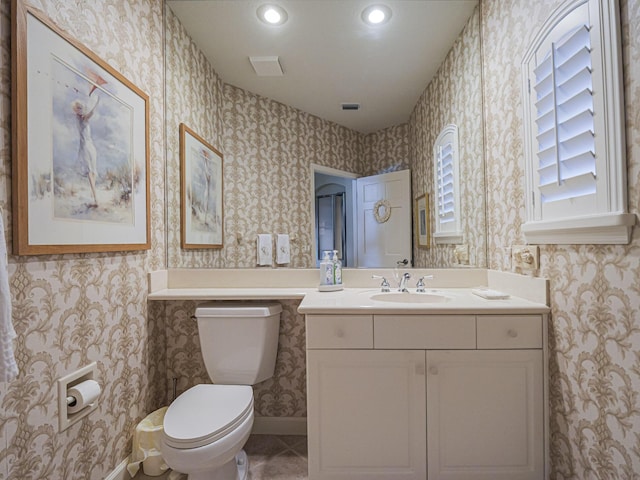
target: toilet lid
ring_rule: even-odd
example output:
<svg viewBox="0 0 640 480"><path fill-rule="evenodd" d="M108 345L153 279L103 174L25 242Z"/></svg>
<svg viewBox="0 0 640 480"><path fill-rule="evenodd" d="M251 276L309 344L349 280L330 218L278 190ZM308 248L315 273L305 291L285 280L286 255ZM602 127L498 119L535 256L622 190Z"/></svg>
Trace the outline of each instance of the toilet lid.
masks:
<svg viewBox="0 0 640 480"><path fill-rule="evenodd" d="M191 388L179 396L169 407L165 415L163 424L164 430L164 438L166 443L177 448L192 448L212 443L234 429L253 412L253 392L251 386L241 385L215 385L201 384Z"/></svg>

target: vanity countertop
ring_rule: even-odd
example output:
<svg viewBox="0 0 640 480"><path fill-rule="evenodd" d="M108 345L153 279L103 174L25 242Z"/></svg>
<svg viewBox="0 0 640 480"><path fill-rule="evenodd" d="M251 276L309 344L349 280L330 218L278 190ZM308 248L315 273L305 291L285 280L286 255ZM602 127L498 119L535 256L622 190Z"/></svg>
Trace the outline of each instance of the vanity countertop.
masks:
<svg viewBox="0 0 640 480"><path fill-rule="evenodd" d="M169 288L156 291L148 294L148 300L271 300L302 299L315 288L267 287L250 287L246 288L238 287L215 287L211 288L203 287L191 287L187 288Z"/></svg>
<svg viewBox="0 0 640 480"><path fill-rule="evenodd" d="M434 303L400 303L372 300L371 296L381 291L379 289L365 288L348 288L334 292L320 292L315 288L175 288L160 290L148 295L149 300L281 300L293 299L301 300L298 311L303 314L362 314L366 312L381 314L401 313L406 314L438 314L469 313L492 314L525 313L546 313L550 310L546 305L512 296L507 299L495 300L488 300L472 294L470 288L453 288L427 289L427 294L438 294L447 297L447 301ZM420 293L409 293L411 297L420 297Z"/></svg>
<svg viewBox="0 0 640 480"><path fill-rule="evenodd" d="M376 300L370 297L380 293L380 288L371 286L373 272L390 278L394 270L346 270L342 277L347 281L344 290L332 292L320 292L316 286L317 270L309 269L282 269L258 270L252 269L218 270L178 269L177 270L150 272L148 300L156 301L169 300L300 300L298 311L302 314L362 314L366 312L381 314L462 314L477 313L481 314L548 313L548 282L544 279L480 269L462 270L410 270L415 278L427 275L435 276L426 290L427 294L438 294L448 297L444 302L424 303L416 301L421 294L410 288L412 302L393 302ZM471 293L472 287L483 285L511 294L510 298L498 300L487 300Z"/></svg>
<svg viewBox="0 0 640 480"><path fill-rule="evenodd" d="M520 313L524 314L549 313L549 307L543 304L512 296L506 299L494 300L485 299L471 293L471 288L455 288L427 289L426 293L447 296L447 301L432 303L395 303L370 299L371 295L378 293L380 289L360 288L350 288L335 292L325 292L311 291L303 299L298 309L301 314L362 314L366 312L380 314L503 314ZM412 293L408 295L417 297L424 294Z"/></svg>

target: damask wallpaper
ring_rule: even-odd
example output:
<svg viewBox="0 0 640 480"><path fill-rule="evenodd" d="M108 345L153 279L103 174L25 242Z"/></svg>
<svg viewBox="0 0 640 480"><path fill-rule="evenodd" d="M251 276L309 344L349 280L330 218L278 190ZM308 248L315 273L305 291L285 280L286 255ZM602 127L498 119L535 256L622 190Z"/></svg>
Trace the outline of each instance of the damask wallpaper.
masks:
<svg viewBox="0 0 640 480"><path fill-rule="evenodd" d="M551 439L552 479L638 478L640 451L640 411L637 393L640 389L640 325L639 244L637 232L631 245L622 247L592 246L542 246L540 274L551 279L552 316L551 329ZM445 123L455 122L466 127L465 138L471 138L468 170L476 173L465 180L477 186L482 182L482 151L486 148L487 180L488 261L491 268L510 271L509 249L512 244L525 242L519 228L523 218L523 158L521 138L520 60L530 38L560 0L536 2L520 0L484 0L478 12L483 46L482 63L484 83L479 83L480 73L462 68L476 54L472 45L480 41L480 34L472 21L467 25L436 78L426 89L408 122L408 139L405 125L367 136L360 147L365 154L362 175L395 165L386 155L371 151L372 146L393 147L402 157L408 141L411 167L415 177L414 192L427 188L431 165L427 160L435 137ZM640 29L633 20L640 18L638 1L621 1L628 148L629 202L631 211L638 214L640 175L640 86ZM264 106L280 125L292 125L289 109L227 85L225 97L235 99L225 107L225 125L238 125L237 130L250 131L245 140L225 131L225 145L237 161L245 155L259 155L259 139L268 137L251 125L250 118ZM292 304L289 308L294 322L282 324L294 326L293 356L277 369L294 382L275 388L284 394L277 399L271 394L256 393L261 398L269 398L269 403L258 402L262 414L305 415L298 407L304 398L303 335ZM417 252L417 264L441 264L451 261L452 253L447 247ZM464 209L472 215L485 210L482 196L469 196L463 200ZM242 258L253 260L250 252L242 253L242 231L234 229L241 233L237 257L232 255L229 266L242 266ZM460 119L444 118L443 102L459 106ZM470 233L469 244L483 245L482 229L478 228ZM477 113L468 111L471 104L477 105L480 93L484 104L479 123ZM326 132L329 126L311 116L316 132ZM457 81L476 89L448 89ZM469 98L457 98L456 91L471 91ZM194 331L177 337L193 339ZM239 107L245 114L227 111ZM484 115L485 137L480 127ZM268 164L267 170L278 168ZM277 373L274 384L280 383Z"/></svg>
<svg viewBox="0 0 640 480"><path fill-rule="evenodd" d="M391 171L400 170L411 168L409 126L406 122L405 124L394 126L375 132L368 134L364 137L364 164L361 174L365 176L374 175Z"/></svg>
<svg viewBox="0 0 640 480"><path fill-rule="evenodd" d="M363 149L362 134L293 108L230 85L225 85L224 134L225 172L225 227L227 238L224 255L225 267L255 267L255 238L258 233L288 233L291 240L291 263L287 266L308 268L314 265L311 252L311 163L324 165L352 172L360 172Z"/></svg>
<svg viewBox="0 0 640 480"><path fill-rule="evenodd" d="M117 0L92 1L34 0L30 4L41 10L62 28L92 50L149 95L150 118L149 129L152 249L148 252L21 257L9 256L9 271L13 308L13 322L18 335L15 346L20 374L14 382L0 384L0 478L20 480L103 479L130 453L133 427L158 403L157 385L151 384L148 370L162 369L162 363L155 364L158 354L148 339L155 326L149 324L145 288L147 271L165 267L164 140L163 41L163 17L162 2L155 0L124 2ZM7 241L11 243L11 131L10 0L0 0L0 96L0 128L2 143L0 151L0 208L7 231ZM96 360L102 392L97 410L63 432L58 432L57 379Z"/></svg>
<svg viewBox="0 0 640 480"><path fill-rule="evenodd" d="M254 407L257 416L274 417L306 417L305 339L304 318L297 313L299 301L281 301L283 309L281 315L279 341L276 365L274 376L254 387ZM176 389L178 394L199 383L211 383L202 360L196 322L191 318L198 303L189 301L179 302L165 302L167 319L166 326L166 373L168 383L174 378L178 379Z"/></svg>
<svg viewBox="0 0 640 480"><path fill-rule="evenodd" d="M246 268L255 266L255 238L257 233L288 233L291 238L292 267L309 267L311 261L310 246L310 164L314 163L359 173L363 167L364 135L282 104L223 83L171 11L167 8L167 152L167 185L178 186L180 177L178 125L184 121L224 153L224 198L225 232L224 249L183 252L180 248L179 188L168 188L168 260L171 267ZM256 415L303 418L306 414L304 317L297 313L297 302L283 302L278 358L274 377L255 387ZM190 318L197 305L193 302L161 302L151 313L151 320L163 334L153 337L153 344L166 350L166 371L156 377L154 383L164 387L159 393L166 402L172 398L173 377L177 379L177 394L198 383L210 382L202 362L196 324Z"/></svg>
<svg viewBox="0 0 640 480"><path fill-rule="evenodd" d="M225 245L221 250L180 251L178 189L169 190L169 266L174 267L247 268L255 266L255 238L257 233L289 233L292 240L292 267L310 267L310 165L314 163L364 175L370 175L407 167L420 174L413 181L423 193L426 186L424 161L432 156L430 147L412 156L412 146L418 138L435 139L442 124L460 122L466 136L462 156L470 174L465 176L464 188L483 189L482 145L480 86L479 14L475 12L432 83L423 95L410 122L365 135L228 84L222 84L172 12L168 8L167 55L167 117L170 125L167 135L168 154L167 185L179 185L179 161L177 129L180 122L193 122L193 128L208 132L213 143L222 142L224 161ZM262 416L297 417L306 416L305 344L304 317L296 312L296 303L284 302L275 377L255 387L256 414ZM192 302L166 302L165 335L168 368L164 385L171 385L174 377L178 379L178 394L196 383L210 382L201 360L196 324L190 319L196 305ZM465 209L478 208L478 212L469 211L467 240L484 251L484 204L465 195ZM443 252L437 266L443 266L452 260L452 247L438 249ZM417 266L432 265L421 259ZM204 115L214 111L213 120ZM173 392L166 390L167 401ZM218 116L224 116L220 126ZM223 107L221 112L220 87Z"/></svg>
<svg viewBox="0 0 640 480"><path fill-rule="evenodd" d="M168 263L170 267L205 268L255 268L255 239L257 233L288 233L291 239L291 267L310 267L313 262L311 252L310 165L314 163L357 173L363 169L364 136L359 133L274 101L224 83L189 36L171 10L167 7L166 57L167 67L167 165L168 205ZM180 170L178 125L184 122L224 154L224 245L222 249L185 251L180 249Z"/></svg>
<svg viewBox="0 0 640 480"><path fill-rule="evenodd" d="M174 266L194 267L204 264L213 268L222 267L221 250L181 250L180 225L181 214L180 210L181 200L179 125L183 123L195 131L213 146L222 151L223 131L223 83L203 54L192 41L177 18L168 6L165 6L165 41L166 83L165 87L166 103L166 149L167 161L166 168L167 200L167 247L168 264Z"/></svg>
<svg viewBox="0 0 640 480"><path fill-rule="evenodd" d="M420 98L408 123L365 135L222 82L172 12L167 7L167 170L169 231L168 262L170 267L246 268L255 266L255 238L257 233L289 233L292 241L292 260L289 267L310 267L313 263L311 252L310 165L314 163L364 175L371 175L402 168L411 168L414 196L431 191L432 145L440 131L448 122L459 125L461 140L461 216L463 220L464 242L470 246L470 260L473 265L486 266L485 209L484 196L476 193L484 191L484 177L479 13L476 9L437 73ZM224 152L224 208L225 236L223 249L186 251L180 249L179 155L178 126L183 121ZM415 266L447 267L454 263L453 245L439 246L432 242L432 249L414 251Z"/></svg>
<svg viewBox="0 0 640 480"><path fill-rule="evenodd" d="M550 360L551 454L552 480L640 479L640 234L636 226L631 244L625 246L565 245L542 246L540 275L549 278L551 287ZM560 0L491 0L482 2L481 15L483 51L485 126L488 177L487 181L489 265L492 269L511 270L508 252L509 245L525 242L520 227L525 217L523 196L524 158L522 141L521 58L533 36L551 12L561 4ZM631 213L640 214L640 4L637 0L620 0L621 9L629 198Z"/></svg>
<svg viewBox="0 0 640 480"><path fill-rule="evenodd" d="M200 358L192 302L146 302L146 271L166 268L165 252L170 266L253 267L253 237L258 231L289 232L293 239L293 266L309 266L303 247L309 244L307 200L309 162L369 174L392 166L407 157L415 176L414 193L427 188L431 144L443 125L452 121L465 126L472 150L464 158L477 162L486 148L489 267L510 271L509 245L525 241L519 228L524 216L522 131L520 93L520 58L533 34L560 0L482 0L479 12L480 30L469 22L435 79L426 89L407 124L366 136L223 83L168 11L166 36L175 49L167 51L167 96L164 89L163 40L163 3L159 0L118 1L32 0L33 4L145 91L150 98L151 205L152 248L149 252L21 257L9 257L19 379L0 387L0 479L102 479L130 453L132 429L142 417L171 398L171 378L178 377L178 390L208 379ZM629 246L542 246L540 275L551 279L551 479L640 479L640 234L636 231ZM180 253L177 225L179 220L177 125L183 121L221 148L225 156L225 217L228 221L223 251ZM256 388L256 410L261 416L305 416L304 324L294 301L285 301L275 377ZM640 196L640 1L621 0L630 210L638 215ZM10 1L0 0L0 136L0 209L11 243ZM63 433L58 433L55 379L96 360L103 392L98 410ZM461 66L474 55L471 46L482 33L484 86L463 98L446 88L451 82L472 84L478 77ZM483 94L485 136L463 112ZM418 252L418 261L428 265L449 261L452 253L446 248ZM462 201L467 212L484 211L483 199L470 197ZM462 117L451 120L444 117L441 101L456 105ZM473 162L470 182L479 183L482 166ZM467 241L481 245L480 231L473 231ZM164 99L174 107L167 109L167 128L164 121ZM393 156L379 151L392 148Z"/></svg>
<svg viewBox="0 0 640 480"><path fill-rule="evenodd" d="M480 25L479 10L477 7L433 79L422 94L409 120L412 178L414 197L429 191L431 203L435 201L433 194L433 144L445 125L454 124L458 126L459 136L461 224L463 235L463 244L469 245L469 259L471 265L486 267L485 203L483 193L485 189L482 117L482 94L480 46ZM448 267L456 263L453 245L436 244L432 236L429 249L414 249L414 264L419 267ZM431 231L434 231L434 219L431 217Z"/></svg>

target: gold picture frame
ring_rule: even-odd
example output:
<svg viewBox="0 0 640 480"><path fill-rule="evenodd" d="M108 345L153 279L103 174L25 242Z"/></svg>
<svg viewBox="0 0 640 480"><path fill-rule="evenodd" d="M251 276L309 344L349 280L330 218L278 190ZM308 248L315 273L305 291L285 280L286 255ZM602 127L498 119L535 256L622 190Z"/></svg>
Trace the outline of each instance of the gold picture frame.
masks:
<svg viewBox="0 0 640 480"><path fill-rule="evenodd" d="M12 168L13 250L15 255L31 255L145 250L150 248L149 161L149 100L146 94L89 49L58 27L40 11L21 0L13 0L12 5L12 127L13 162Z"/></svg>
<svg viewBox="0 0 640 480"><path fill-rule="evenodd" d="M223 154L207 142L194 131L181 122L179 129L180 133L181 210L181 245L183 249L223 248Z"/></svg>
<svg viewBox="0 0 640 480"><path fill-rule="evenodd" d="M425 249L430 247L430 226L429 203L429 195L426 193L415 199L415 221L416 243L419 248Z"/></svg>

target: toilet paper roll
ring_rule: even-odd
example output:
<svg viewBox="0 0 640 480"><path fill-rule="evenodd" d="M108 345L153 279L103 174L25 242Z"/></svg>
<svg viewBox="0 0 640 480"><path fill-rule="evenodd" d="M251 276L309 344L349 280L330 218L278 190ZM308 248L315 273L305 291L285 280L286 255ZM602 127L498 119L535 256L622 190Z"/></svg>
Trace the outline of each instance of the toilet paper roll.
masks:
<svg viewBox="0 0 640 480"><path fill-rule="evenodd" d="M71 405L68 405L68 413L72 414L78 412L86 407L91 406L97 399L101 392L101 388L98 382L94 380L86 380L72 387L67 390L67 396L75 398L75 404Z"/></svg>

